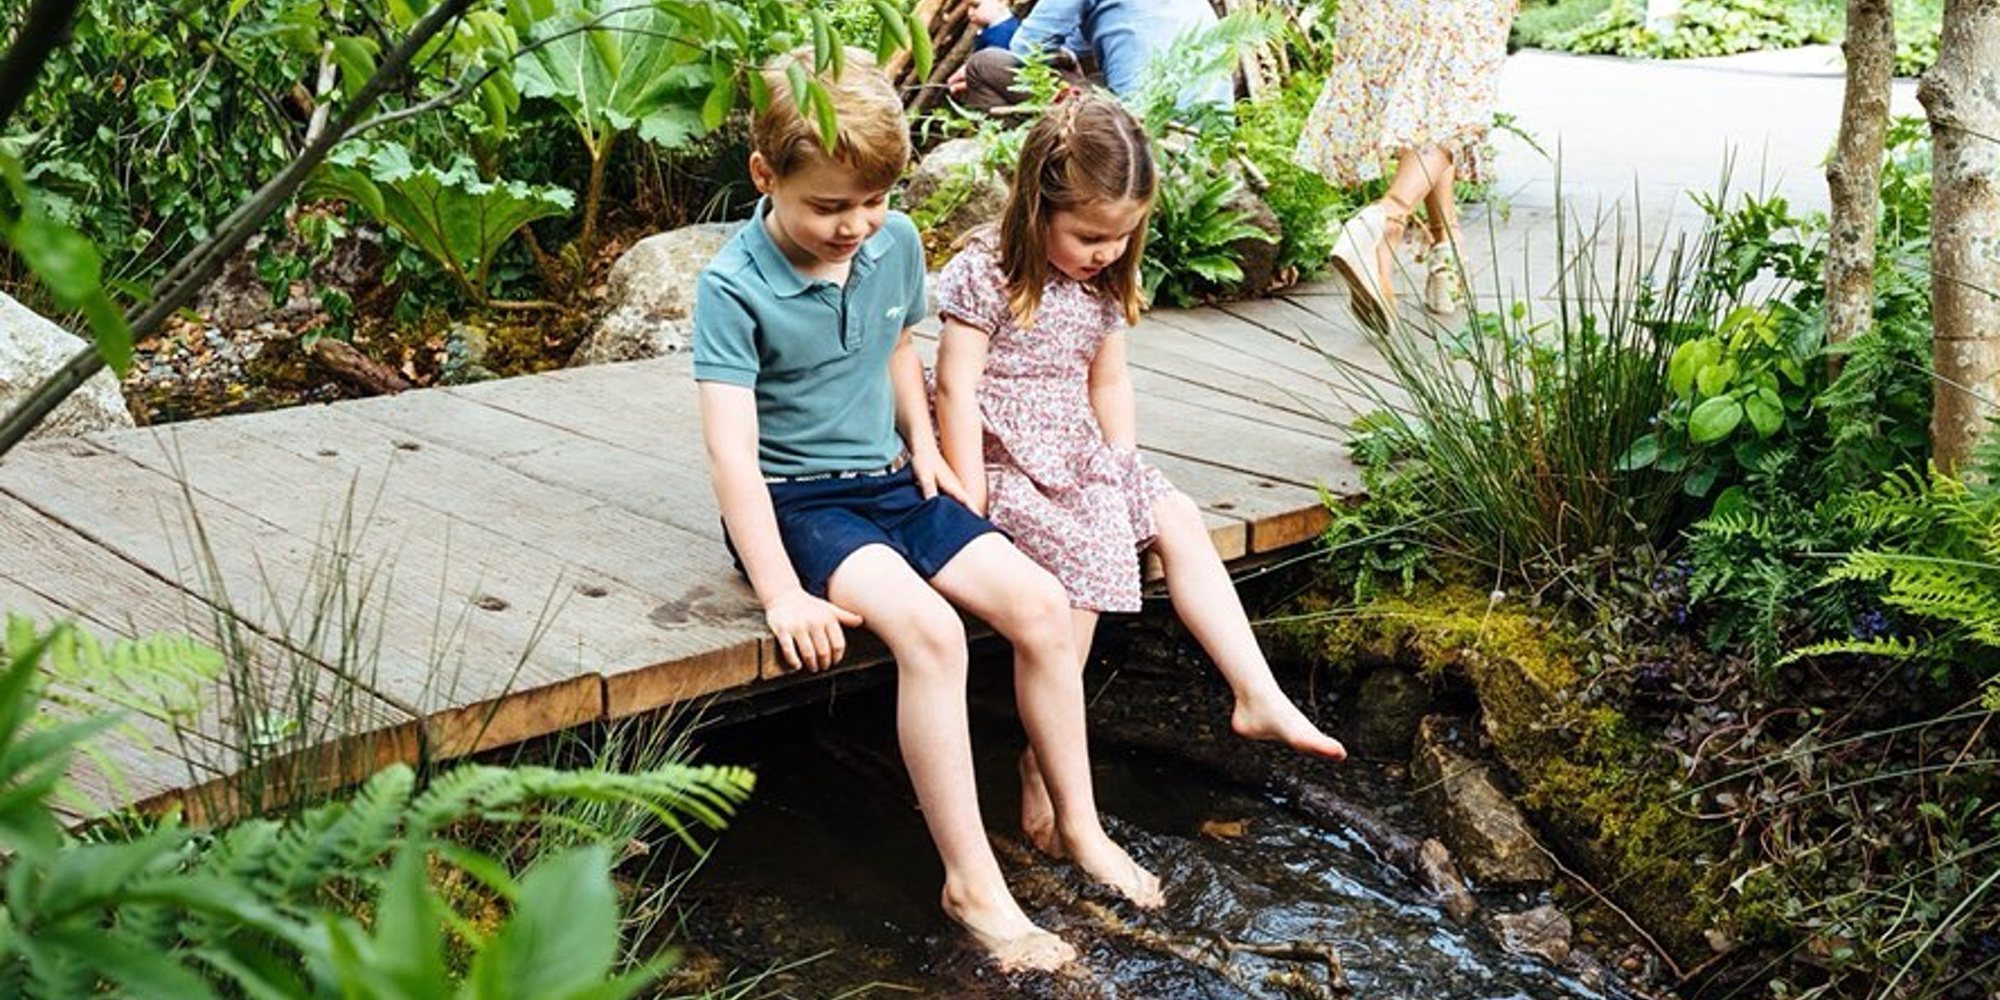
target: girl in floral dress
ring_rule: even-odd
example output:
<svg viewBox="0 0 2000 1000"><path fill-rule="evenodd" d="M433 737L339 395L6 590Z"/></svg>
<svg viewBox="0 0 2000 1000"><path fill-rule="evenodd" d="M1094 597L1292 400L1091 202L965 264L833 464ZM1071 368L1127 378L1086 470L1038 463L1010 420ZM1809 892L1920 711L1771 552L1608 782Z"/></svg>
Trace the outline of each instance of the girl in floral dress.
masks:
<svg viewBox="0 0 2000 1000"><path fill-rule="evenodd" d="M1347 221L1336 242L1334 265L1351 288L1353 308L1364 324L1380 328L1395 316L1390 280L1393 252L1416 205L1424 204L1429 239L1424 303L1432 312L1450 313L1463 281L1456 251L1459 244L1453 189L1454 180L1487 181L1486 145L1517 0L1343 0L1336 16L1336 63L1302 131L1294 159L1339 187L1381 178L1385 161L1394 160L1395 169L1385 196Z"/></svg>
<svg viewBox="0 0 2000 1000"><path fill-rule="evenodd" d="M1012 536L1019 548L1051 571L1068 590L1079 648L1087 654L1099 614L1140 610L1141 554L1149 547L1161 557L1172 605L1235 692L1233 729L1246 738L1282 741L1304 752L1336 760L1346 756L1342 746L1316 728L1278 687L1197 507L1137 453L1133 388L1126 369L1127 333L1141 306L1140 259L1157 178L1146 135L1115 100L1069 90L1025 139L1008 204L997 230L975 235L939 276L937 293L943 328L937 371L937 414L944 455L969 492L971 504ZM1022 757L1024 829L1039 847L1059 856L1065 848L1032 754Z"/></svg>

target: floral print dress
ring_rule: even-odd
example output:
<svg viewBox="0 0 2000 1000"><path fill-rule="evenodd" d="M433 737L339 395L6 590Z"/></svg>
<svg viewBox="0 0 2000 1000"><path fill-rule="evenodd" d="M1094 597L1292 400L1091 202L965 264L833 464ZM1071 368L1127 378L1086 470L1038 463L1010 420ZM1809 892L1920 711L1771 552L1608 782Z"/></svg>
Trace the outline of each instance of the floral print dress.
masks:
<svg viewBox="0 0 2000 1000"><path fill-rule="evenodd" d="M938 312L989 334L986 364L976 397L982 420L989 520L1011 536L1018 548L1061 580L1074 607L1101 612L1130 612L1140 610L1141 551L1155 536L1153 504L1173 490L1167 479L1134 451L1106 443L1089 400L1089 370L1103 339L1126 326L1119 307L1059 273L1046 288L1032 326L1020 329L1009 312L997 250L990 240L975 240L948 263L937 280Z"/></svg>
<svg viewBox="0 0 2000 1000"><path fill-rule="evenodd" d="M1457 179L1475 182L1490 180L1490 156L1487 141L1516 0L1343 0L1337 13L1335 65L1303 129L1293 159L1302 166L1320 173L1334 186L1347 186L1379 178L1397 150L1441 148L1452 154Z"/></svg>

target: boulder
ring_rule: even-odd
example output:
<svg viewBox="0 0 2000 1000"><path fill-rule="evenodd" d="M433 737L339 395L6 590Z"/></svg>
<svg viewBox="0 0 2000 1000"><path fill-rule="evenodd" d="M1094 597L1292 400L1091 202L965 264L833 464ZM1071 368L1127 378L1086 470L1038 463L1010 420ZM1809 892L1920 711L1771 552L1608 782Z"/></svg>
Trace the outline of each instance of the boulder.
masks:
<svg viewBox="0 0 2000 1000"><path fill-rule="evenodd" d="M918 222L933 266L940 265L951 249L965 233L1000 219L1009 193L1009 180L988 165L986 145L975 139L954 139L938 145L917 164L903 194L903 208Z"/></svg>
<svg viewBox="0 0 2000 1000"><path fill-rule="evenodd" d="M607 278L607 308L570 359L571 366L638 360L677 352L688 348L698 273L725 244L741 222L697 224L650 236L629 248L612 267Z"/></svg>
<svg viewBox="0 0 2000 1000"><path fill-rule="evenodd" d="M1573 928L1570 919L1554 905L1545 904L1521 913L1496 915L1493 919L1494 928L1503 948L1512 953L1536 957L1558 966L1566 964L1571 957Z"/></svg>
<svg viewBox="0 0 2000 1000"><path fill-rule="evenodd" d="M1554 877L1553 863L1537 843L1522 813L1501 790L1488 766L1452 745L1457 726L1447 718L1433 715L1421 721L1410 772L1419 803L1438 826L1445 841L1475 884L1489 887L1539 885Z"/></svg>
<svg viewBox="0 0 2000 1000"><path fill-rule="evenodd" d="M21 403L41 382L89 344L70 333L6 295L0 293L0 411L10 411ZM31 437L60 437L77 436L104 429L133 427L134 423L115 377L109 371L99 371L67 398L32 432Z"/></svg>
<svg viewBox="0 0 2000 1000"><path fill-rule="evenodd" d="M1355 697L1350 745L1360 753L1373 758L1396 760L1407 759L1420 723L1430 710L1432 702L1430 687L1410 672L1393 667L1382 667L1371 672L1362 680Z"/></svg>

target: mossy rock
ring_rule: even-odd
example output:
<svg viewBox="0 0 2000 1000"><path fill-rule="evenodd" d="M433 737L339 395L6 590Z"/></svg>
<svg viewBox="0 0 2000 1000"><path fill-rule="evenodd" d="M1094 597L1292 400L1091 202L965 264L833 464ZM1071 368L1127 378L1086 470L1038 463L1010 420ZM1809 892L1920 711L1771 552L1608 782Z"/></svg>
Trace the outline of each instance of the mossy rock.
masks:
<svg viewBox="0 0 2000 1000"><path fill-rule="evenodd" d="M1721 908L1731 895L1725 831L1702 824L1677 806L1689 797L1674 762L1648 734L1613 708L1584 703L1583 647L1573 631L1555 615L1460 585L1419 586L1407 595L1379 598L1362 608L1339 610L1323 595L1302 599L1277 632L1282 647L1314 665L1347 672L1357 664L1391 662L1467 686L1480 704L1481 731L1522 790L1521 803L1564 857L1680 957L1699 962L1710 954L1703 933L1719 923L1737 923Z"/></svg>

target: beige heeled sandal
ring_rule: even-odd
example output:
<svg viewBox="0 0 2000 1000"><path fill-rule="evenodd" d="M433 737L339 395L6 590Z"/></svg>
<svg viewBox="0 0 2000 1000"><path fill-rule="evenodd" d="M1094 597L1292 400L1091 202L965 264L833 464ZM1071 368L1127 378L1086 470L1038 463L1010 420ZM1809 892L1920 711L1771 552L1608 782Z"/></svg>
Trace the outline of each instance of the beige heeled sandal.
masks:
<svg viewBox="0 0 2000 1000"><path fill-rule="evenodd" d="M1394 319L1394 307L1380 283L1377 270L1377 253L1383 242L1387 218L1386 208L1377 202L1359 211L1345 222L1336 236L1332 259L1334 270L1348 286L1350 293L1350 307L1357 320L1367 329L1386 333Z"/></svg>
<svg viewBox="0 0 2000 1000"><path fill-rule="evenodd" d="M1449 241L1433 244L1426 253L1426 278L1424 292L1424 306L1433 314L1448 315L1455 311L1463 299L1464 279L1461 263L1454 245Z"/></svg>

